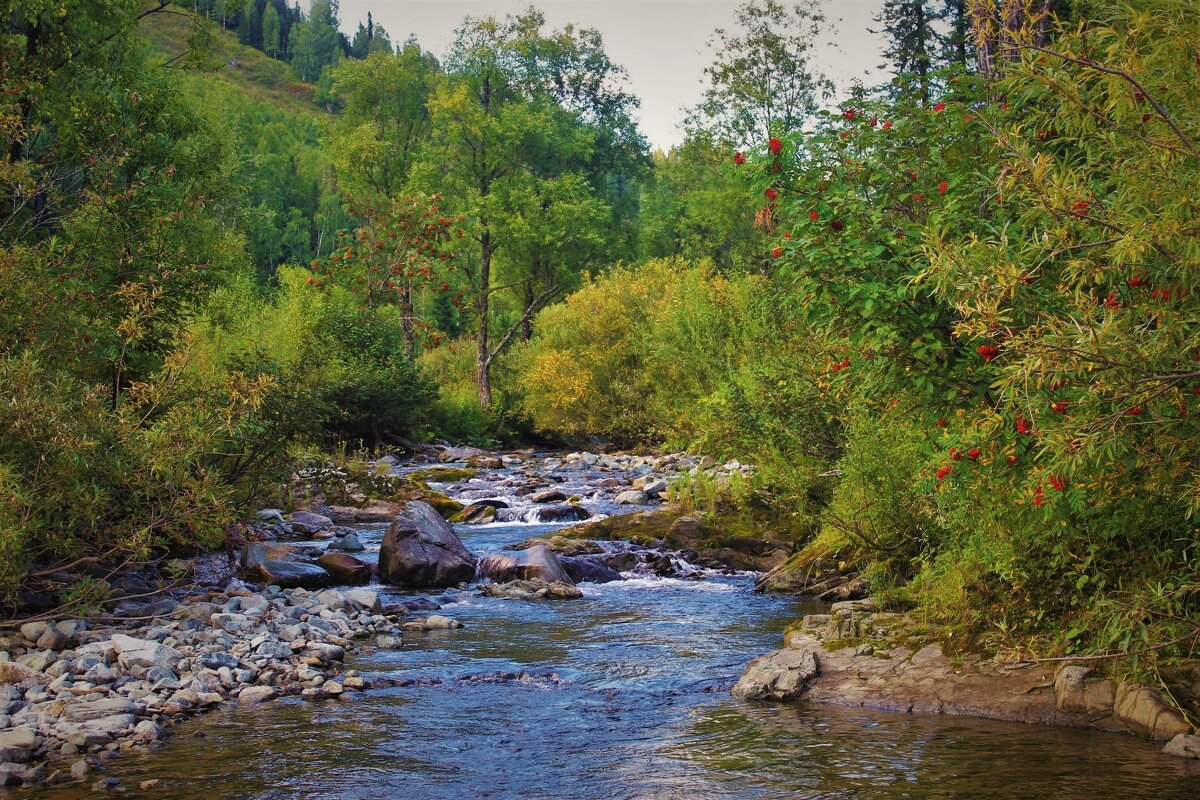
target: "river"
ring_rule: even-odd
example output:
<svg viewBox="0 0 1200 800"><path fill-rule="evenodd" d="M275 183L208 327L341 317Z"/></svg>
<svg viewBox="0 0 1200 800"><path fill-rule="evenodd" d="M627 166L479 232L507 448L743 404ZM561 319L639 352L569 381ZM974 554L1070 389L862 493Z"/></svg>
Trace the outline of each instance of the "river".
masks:
<svg viewBox="0 0 1200 800"><path fill-rule="evenodd" d="M442 613L466 623L464 629L407 635L398 649L363 649L350 664L359 671L413 679L413 684L315 704L292 699L268 706L227 708L178 726L165 746L153 754L121 756L110 770L134 796L170 798L361 799L560 798L564 800L758 798L1050 798L1058 800L1149 797L1166 800L1200 797L1200 773L1195 764L1159 755L1160 746L1128 736L955 718L869 712L808 705L747 704L727 693L749 658L779 646L785 626L822 605L793 597L754 594L752 576L709 573L701 580L646 577L601 585L583 584L581 600L534 602L485 598L470 590L441 595ZM499 523L458 527L465 545L483 555L564 525ZM22 791L30 796L64 798L93 796L84 787L60 786ZM376 526L360 530L369 552L376 552L383 532ZM135 787L154 777L161 787L142 792Z"/></svg>

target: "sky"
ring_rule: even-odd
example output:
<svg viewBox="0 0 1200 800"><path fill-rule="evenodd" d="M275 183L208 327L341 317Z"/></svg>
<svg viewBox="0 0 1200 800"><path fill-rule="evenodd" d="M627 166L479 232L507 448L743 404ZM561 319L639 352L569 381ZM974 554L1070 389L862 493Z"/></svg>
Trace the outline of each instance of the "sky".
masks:
<svg viewBox="0 0 1200 800"><path fill-rule="evenodd" d="M630 90L640 98L639 125L652 146L666 150L683 139L684 109L700 101L703 90L703 69L713 60L709 42L715 29L732 27L738 2L671 0L542 0L532 3L545 14L548 29L558 29L568 23L600 30L609 58L627 68ZM441 57L452 43L454 31L466 16L502 16L523 11L530 2L481 2L477 0L389 0L340 0L341 28L351 37L369 11L376 23L383 25L395 45L414 34L423 48ZM882 0L825 0L826 15L835 23L836 35L818 48L814 62L844 90L857 79L869 85L880 81L881 41L868 30Z"/></svg>

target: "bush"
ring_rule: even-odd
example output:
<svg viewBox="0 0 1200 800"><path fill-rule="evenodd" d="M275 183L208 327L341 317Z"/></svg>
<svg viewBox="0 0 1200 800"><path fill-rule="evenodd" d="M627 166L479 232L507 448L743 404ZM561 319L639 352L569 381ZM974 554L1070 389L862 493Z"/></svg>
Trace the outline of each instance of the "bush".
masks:
<svg viewBox="0 0 1200 800"><path fill-rule="evenodd" d="M277 376L283 392L307 398L294 434L311 439L338 440L354 444L378 445L386 434L409 437L423 434L437 387L404 357L404 332L399 310L390 306L365 308L341 287L323 287L306 269L284 268L278 272L280 287L273 296L264 296L247 280L216 295L205 314L194 325L189 350L195 368L220 373L243 369L266 370Z"/></svg>
<svg viewBox="0 0 1200 800"><path fill-rule="evenodd" d="M850 541L882 583L898 583L931 614L1015 646L1020 636L1048 635L1047 645L1071 651L1121 646L1155 657L1180 652L1193 639L1199 569L1194 514L1200 506L1195 395L1200 393L1195 361L1200 350L1194 188L1200 179L1200 115L1193 100L1200 85L1195 59L1200 22L1184 8L1162 4L1152 13L1135 6L1105 5L1100 18L1057 32L1049 49L1026 46L998 85L982 87L971 77L945 73L934 80L945 92L932 107L856 97L809 132L764 148L742 169L753 196L767 196L759 217L775 230L778 272L804 309L804 324L847 355L846 367L828 381L829 391L845 404L847 445L821 539Z"/></svg>

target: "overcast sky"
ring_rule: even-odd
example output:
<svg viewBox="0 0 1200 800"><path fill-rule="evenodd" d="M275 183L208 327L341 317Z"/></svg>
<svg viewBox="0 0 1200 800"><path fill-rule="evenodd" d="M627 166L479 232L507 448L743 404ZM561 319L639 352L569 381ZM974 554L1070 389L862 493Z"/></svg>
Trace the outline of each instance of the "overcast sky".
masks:
<svg viewBox="0 0 1200 800"><path fill-rule="evenodd" d="M628 70L631 89L641 99L640 124L651 145L666 149L682 140L683 109L698 102L703 91L702 70L713 59L708 43L715 28L732 26L738 2L670 0L543 0L531 4L543 11L549 28L559 28L568 23L600 30L609 56ZM343 29L350 37L370 11L375 22L383 25L396 45L414 33L423 48L442 57L453 39L453 33L465 16L503 15L523 11L530 2L481 2L477 0L390 0L340 0L340 16ZM843 89L857 78L869 84L878 81L881 43L868 29L882 0L826 0L827 16L836 21L836 44L821 44L816 61Z"/></svg>

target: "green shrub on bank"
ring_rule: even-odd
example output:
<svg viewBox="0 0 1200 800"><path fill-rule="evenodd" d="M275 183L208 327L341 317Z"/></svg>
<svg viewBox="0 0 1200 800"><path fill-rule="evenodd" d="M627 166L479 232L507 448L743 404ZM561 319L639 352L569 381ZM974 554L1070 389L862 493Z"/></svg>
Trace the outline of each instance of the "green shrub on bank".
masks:
<svg viewBox="0 0 1200 800"><path fill-rule="evenodd" d="M821 477L840 450L839 422L827 398L826 372L836 359L819 338L798 325L794 303L761 275L723 275L704 265L694 266L677 259L658 259L636 266L620 267L587 282L583 288L539 315L533 339L513 352L511 383L522 410L537 429L569 436L595 434L626 442L663 441L697 448L720 458L739 458L757 464L759 483L784 489L807 524L827 499L828 481Z"/></svg>
<svg viewBox="0 0 1200 800"><path fill-rule="evenodd" d="M269 370L279 378L280 392L296 397L306 395L303 423L296 431L312 439L378 446L388 434L404 437L422 436L437 387L404 357L404 331L399 309L392 306L364 307L341 287L322 287L308 270L291 267L278 271L279 290L265 295L247 280L216 294L203 315L193 325L187 347L195 371L221 374L240 369Z"/></svg>

